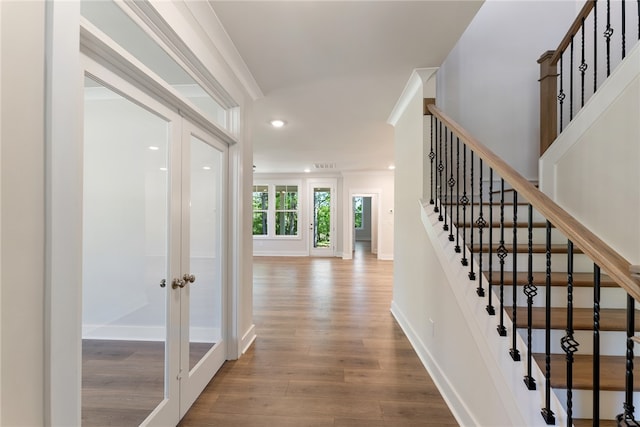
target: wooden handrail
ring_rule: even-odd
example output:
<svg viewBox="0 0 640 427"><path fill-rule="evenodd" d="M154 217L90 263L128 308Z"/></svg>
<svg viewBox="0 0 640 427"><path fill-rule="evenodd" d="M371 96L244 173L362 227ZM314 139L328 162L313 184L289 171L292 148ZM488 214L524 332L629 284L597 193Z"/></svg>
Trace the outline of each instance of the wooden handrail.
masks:
<svg viewBox="0 0 640 427"><path fill-rule="evenodd" d="M491 168L506 181L540 213L588 256L620 286L637 301L640 301L640 284L631 274L629 268L631 264L618 253L537 188L488 148L473 137L462 127L433 104L428 106L430 112L436 117Z"/></svg>
<svg viewBox="0 0 640 427"><path fill-rule="evenodd" d="M566 49L570 45L572 37L576 35L583 23L582 21L588 17L595 4L595 0L588 0L583 7L574 21L566 34L559 45L556 49L551 59L551 64L555 65L559 60L562 54Z"/></svg>

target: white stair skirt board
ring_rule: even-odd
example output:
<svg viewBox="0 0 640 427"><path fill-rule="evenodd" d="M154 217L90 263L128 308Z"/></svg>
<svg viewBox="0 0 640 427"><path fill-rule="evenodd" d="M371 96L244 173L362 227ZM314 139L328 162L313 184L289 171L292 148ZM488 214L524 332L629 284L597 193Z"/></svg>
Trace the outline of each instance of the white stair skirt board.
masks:
<svg viewBox="0 0 640 427"><path fill-rule="evenodd" d="M527 426L547 426L539 411L544 407L544 376L535 363L532 367L532 374L537 384L537 390L528 390L522 381L526 373L526 364L522 362L514 362L509 355L512 339L512 325L505 313L505 326L508 332L508 337L500 337L496 331L496 316L489 316L486 311L487 297L479 298L476 293L477 281L470 281L468 277L469 267L463 267L460 263L460 254L454 252L455 243L448 240L449 231L442 231L442 223L438 221L438 213L434 214L432 205L420 203L419 207L423 224L448 280L443 286L449 285L459 305L469 329L475 341L481 357L490 373L495 389L499 394L509 417L513 420L525 421ZM457 419L461 425L479 425L460 398L457 389L465 386L461 384L453 384L448 380L447 373L441 370L429 351L395 304L392 311L425 366L433 378ZM555 413L556 425L564 425L566 421L565 411L556 396L551 395L551 410ZM526 355L526 343L517 335L517 346L522 356ZM474 269L478 272L478 265L474 263ZM453 227L454 235L458 231Z"/></svg>

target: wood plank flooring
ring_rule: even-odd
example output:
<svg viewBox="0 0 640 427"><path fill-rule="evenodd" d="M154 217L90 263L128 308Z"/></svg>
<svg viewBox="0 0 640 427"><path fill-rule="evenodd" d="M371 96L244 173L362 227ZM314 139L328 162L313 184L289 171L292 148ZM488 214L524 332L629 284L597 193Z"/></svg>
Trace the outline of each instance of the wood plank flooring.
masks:
<svg viewBox="0 0 640 427"><path fill-rule="evenodd" d="M254 258L254 318L259 336L248 352L237 361L227 361L180 423L180 427L303 426L395 426L434 426L457 425L456 421L401 330L389 312L392 293L393 262L376 260L366 247L357 249L353 260L330 258Z"/></svg>

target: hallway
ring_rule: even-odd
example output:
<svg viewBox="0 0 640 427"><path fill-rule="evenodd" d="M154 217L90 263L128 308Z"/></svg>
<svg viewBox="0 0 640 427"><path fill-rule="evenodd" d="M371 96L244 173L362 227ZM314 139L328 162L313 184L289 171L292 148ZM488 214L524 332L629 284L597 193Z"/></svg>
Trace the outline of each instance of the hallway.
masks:
<svg viewBox="0 0 640 427"><path fill-rule="evenodd" d="M457 424L435 386L389 311L393 277L393 261L378 261L364 242L358 242L353 261L334 258L309 258L254 257L254 317L259 338L239 361L226 362L179 425L183 427L202 426L270 426L274 427L331 426L436 426Z"/></svg>

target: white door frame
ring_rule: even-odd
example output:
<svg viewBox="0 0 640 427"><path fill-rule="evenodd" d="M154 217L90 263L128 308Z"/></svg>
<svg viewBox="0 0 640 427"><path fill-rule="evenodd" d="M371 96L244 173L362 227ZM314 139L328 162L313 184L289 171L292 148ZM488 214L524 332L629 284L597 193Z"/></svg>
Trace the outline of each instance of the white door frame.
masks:
<svg viewBox="0 0 640 427"><path fill-rule="evenodd" d="M333 178L319 179L314 179L307 180L307 192L309 200L308 207L308 221L307 230L309 238L308 241L308 252L309 256L322 256L331 257L335 256L336 246L336 221L337 183L337 179ZM324 187L329 188L331 193L330 206L330 248L314 248L313 223L314 225L314 209L315 205L314 196L314 188Z"/></svg>
<svg viewBox="0 0 640 427"><path fill-rule="evenodd" d="M381 190L377 189L365 189L361 190L350 190L348 198L349 202L345 206L345 213L343 221L344 226L343 253L343 259L352 259L354 236L354 215L353 198L358 196L365 197L371 197L372 245L372 252L378 255L380 252L380 236L381 232L380 209Z"/></svg>

